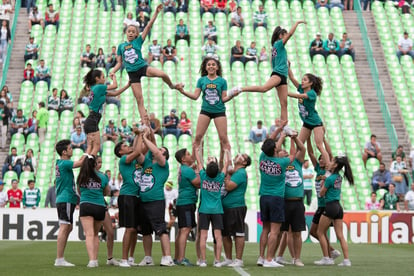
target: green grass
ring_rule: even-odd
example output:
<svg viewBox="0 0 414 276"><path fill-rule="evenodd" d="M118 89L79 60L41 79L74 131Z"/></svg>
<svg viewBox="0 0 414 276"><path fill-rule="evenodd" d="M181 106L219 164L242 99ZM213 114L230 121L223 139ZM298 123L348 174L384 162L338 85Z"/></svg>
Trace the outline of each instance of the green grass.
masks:
<svg viewBox="0 0 414 276"><path fill-rule="evenodd" d="M233 268L213 268L211 264L213 260L212 252L208 251L208 262L210 266L206 268L192 267L175 267L169 268L156 266L152 267L123 268L106 266L106 244L101 243L99 255L100 267L95 269L86 268L88 259L84 242L69 242L65 254L65 258L77 266L72 268L57 268L53 267L56 251L56 242L49 242L0 241L0 270L2 275L105 275L122 273L122 275L183 275L239 275ZM292 266L275 269L257 267L255 263L257 259L258 249L258 244L251 243L246 245L244 256L244 270L251 275L258 275L262 276L269 275L351 275L409 275L409 271L413 271L413 245L364 245L350 244L349 248L352 267L345 268L336 266L320 267L313 265L313 261L321 258L321 252L318 244L303 244L302 259L306 266L301 268ZM187 256L192 262L196 261L194 243L189 243L187 249ZM159 243L154 243L153 254L155 263L159 264L161 255ZM142 244L138 242L136 250L136 261L140 261L143 256ZM121 244L116 242L114 252L115 258L120 256ZM334 247L339 249L339 245L335 243ZM340 263L341 257L335 262Z"/></svg>

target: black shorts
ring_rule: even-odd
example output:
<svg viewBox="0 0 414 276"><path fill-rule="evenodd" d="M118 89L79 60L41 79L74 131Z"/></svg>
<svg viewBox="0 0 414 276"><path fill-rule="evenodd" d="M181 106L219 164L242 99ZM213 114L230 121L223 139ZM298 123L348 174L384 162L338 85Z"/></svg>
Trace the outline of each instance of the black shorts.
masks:
<svg viewBox="0 0 414 276"><path fill-rule="evenodd" d="M309 129L309 130L313 130L314 128L323 126L323 125L322 121L320 124L316 125L312 125L305 123L303 123L303 127Z"/></svg>
<svg viewBox="0 0 414 276"><path fill-rule="evenodd" d="M213 230L219 229L217 230L223 230L223 214L209 214L199 213L199 220L198 222L200 231L201 230L208 230L209 228L210 222L211 222Z"/></svg>
<svg viewBox="0 0 414 276"><path fill-rule="evenodd" d="M319 208L315 211L312 221L312 223L317 224L319 224L320 218L324 212L325 211L325 207L317 207Z"/></svg>
<svg viewBox="0 0 414 276"><path fill-rule="evenodd" d="M285 218L284 209L284 203L285 205L284 198L283 198L276 196L264 195L260 197L260 206L261 218L262 222L280 223L284 222Z"/></svg>
<svg viewBox="0 0 414 276"><path fill-rule="evenodd" d="M165 220L165 200L157 200L159 201L145 202L141 203L144 214L142 218L141 231L142 235L151 235L154 231L156 235L160 236L161 234L168 233Z"/></svg>
<svg viewBox="0 0 414 276"><path fill-rule="evenodd" d="M59 223L60 224L73 224L73 214L76 206L75 204L67 203L57 203L56 206L58 215Z"/></svg>
<svg viewBox="0 0 414 276"><path fill-rule="evenodd" d="M281 227L281 231L289 231L289 225L292 231L293 232L300 232L306 230L305 213L305 209L302 198L299 200L285 200L285 220L282 225Z"/></svg>
<svg viewBox="0 0 414 276"><path fill-rule="evenodd" d="M279 84L275 86L276 88L282 85L287 85L287 77L281 74L276 72L272 72L271 75L271 77L275 75L279 77L281 80Z"/></svg>
<svg viewBox="0 0 414 276"><path fill-rule="evenodd" d="M139 199L137 196L125 195L119 195L118 199L119 219L119 226L121 227L132 228L136 228L139 224L139 207L140 209Z"/></svg>
<svg viewBox="0 0 414 276"><path fill-rule="evenodd" d="M211 119L213 119L221 117L226 117L226 116L225 112L216 113L212 113L202 110L201 109L200 114L202 114L207 116Z"/></svg>
<svg viewBox="0 0 414 276"><path fill-rule="evenodd" d="M90 216L94 218L94 220L99 221L103 221L105 218L106 209L104 206L88 203L81 203L80 205L80 209L79 216L81 217Z"/></svg>
<svg viewBox="0 0 414 276"><path fill-rule="evenodd" d="M194 204L190 204L186 205L176 206L176 210L178 219L178 227L181 228L190 227L188 228L193 228L196 226L195 215L196 205Z"/></svg>
<svg viewBox="0 0 414 276"><path fill-rule="evenodd" d="M145 76L147 76L147 70L148 66L146 64L145 66L136 71L132 72L128 72L129 79L130 83L141 83L141 78Z"/></svg>
<svg viewBox="0 0 414 276"><path fill-rule="evenodd" d="M31 19L31 23L32 27L34 25L39 25L40 23L40 21L36 22L37 21L32 21Z"/></svg>
<svg viewBox="0 0 414 276"><path fill-rule="evenodd" d="M245 206L243 207L239 207L224 209L223 221L224 227L223 231L222 232L223 236L229 236L244 237L245 235L245 219L247 211L247 207Z"/></svg>
<svg viewBox="0 0 414 276"><path fill-rule="evenodd" d="M373 158L377 158L377 153L374 154L376 155L372 155L368 153L367 152L368 158L368 159Z"/></svg>
<svg viewBox="0 0 414 276"><path fill-rule="evenodd" d="M99 113L92 111L91 110L87 118L85 119L84 124L84 130L85 134L93 133L99 131L99 123L101 119L102 115Z"/></svg>
<svg viewBox="0 0 414 276"><path fill-rule="evenodd" d="M323 215L329 218L334 220L339 219L343 219L343 209L339 202L340 201L332 201L330 202L326 202L326 206Z"/></svg>

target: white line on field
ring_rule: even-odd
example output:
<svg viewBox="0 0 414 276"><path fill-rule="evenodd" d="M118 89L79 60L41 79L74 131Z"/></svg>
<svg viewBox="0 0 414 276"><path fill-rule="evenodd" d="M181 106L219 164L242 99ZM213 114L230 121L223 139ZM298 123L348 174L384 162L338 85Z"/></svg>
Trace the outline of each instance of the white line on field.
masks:
<svg viewBox="0 0 414 276"><path fill-rule="evenodd" d="M233 268L239 275L244 276L250 276L250 274L248 273L240 267L233 267ZM214 252L214 248L206 244L206 248L211 251ZM222 251L222 257L226 258L225 257L225 255Z"/></svg>

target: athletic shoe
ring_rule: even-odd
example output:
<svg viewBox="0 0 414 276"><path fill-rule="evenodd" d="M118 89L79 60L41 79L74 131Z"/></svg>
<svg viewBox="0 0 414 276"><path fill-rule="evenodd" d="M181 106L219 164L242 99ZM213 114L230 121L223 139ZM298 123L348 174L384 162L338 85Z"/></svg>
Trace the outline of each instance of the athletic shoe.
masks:
<svg viewBox="0 0 414 276"><path fill-rule="evenodd" d="M256 263L258 266L263 266L264 262L264 258L260 257L259 257Z"/></svg>
<svg viewBox="0 0 414 276"><path fill-rule="evenodd" d="M338 266L345 266L350 267L351 265L351 263L349 259L344 259L340 264L339 262Z"/></svg>
<svg viewBox="0 0 414 276"><path fill-rule="evenodd" d="M137 262L136 264L135 261L133 257L129 257L128 260L128 264L131 266L138 266Z"/></svg>
<svg viewBox="0 0 414 276"><path fill-rule="evenodd" d="M283 267L285 266L278 263L274 260L269 261L265 260L263 264L263 267Z"/></svg>
<svg viewBox="0 0 414 276"><path fill-rule="evenodd" d="M201 267L207 267L207 262L204 260L199 260L198 263L199 263L198 266Z"/></svg>
<svg viewBox="0 0 414 276"><path fill-rule="evenodd" d="M235 259L232 263L227 266L232 267L243 267L244 263L243 265L243 260L237 259Z"/></svg>
<svg viewBox="0 0 414 276"><path fill-rule="evenodd" d="M331 257L333 260L339 257L340 255L341 257L341 255L340 251L335 249L336 250L332 250L331 253Z"/></svg>
<svg viewBox="0 0 414 276"><path fill-rule="evenodd" d="M116 259L112 258L111 259L107 259L106 265L107 263L107 265L118 266L120 265L120 261L119 263Z"/></svg>
<svg viewBox="0 0 414 276"><path fill-rule="evenodd" d="M213 264L214 267L222 267L222 262L219 261L221 260L215 260Z"/></svg>
<svg viewBox="0 0 414 276"><path fill-rule="evenodd" d="M233 260L225 258L225 259L222 263L221 261L221 266L224 266L222 267L227 266L228 266L233 263Z"/></svg>
<svg viewBox="0 0 414 276"><path fill-rule="evenodd" d="M283 257L283 256L281 257L276 257L275 261L280 264L284 265L288 265L293 263L292 262L286 261Z"/></svg>
<svg viewBox="0 0 414 276"><path fill-rule="evenodd" d="M86 266L89 268L94 268L98 267L98 261L96 260L92 260L94 261L89 261L88 265Z"/></svg>
<svg viewBox="0 0 414 276"><path fill-rule="evenodd" d="M128 261L123 259L123 261L122 259L119 263L119 267L131 267L128 262Z"/></svg>
<svg viewBox="0 0 414 276"><path fill-rule="evenodd" d="M196 266L199 266L201 262L201 260L199 259L197 259L196 264Z"/></svg>
<svg viewBox="0 0 414 276"><path fill-rule="evenodd" d="M303 262L299 259L294 259L293 262L294 265L299 267L303 267L304 266Z"/></svg>
<svg viewBox="0 0 414 276"><path fill-rule="evenodd" d="M328 257L323 257L321 260L313 262L315 263L313 264L320 265L334 265L334 263L333 259L332 259Z"/></svg>
<svg viewBox="0 0 414 276"><path fill-rule="evenodd" d="M297 134L297 132L288 126L285 126L284 129L285 134L288 136L298 135Z"/></svg>
<svg viewBox="0 0 414 276"><path fill-rule="evenodd" d="M183 258L183 259L180 263L180 265L185 266L194 266L187 258Z"/></svg>
<svg viewBox="0 0 414 276"><path fill-rule="evenodd" d="M160 266L167 266L172 267L170 266L175 266L175 265L171 257L169 256L163 256L161 259Z"/></svg>
<svg viewBox="0 0 414 276"><path fill-rule="evenodd" d="M72 267L76 265L73 264L68 262L62 258L63 259L56 259L55 262L54 266L59 267Z"/></svg>
<svg viewBox="0 0 414 276"><path fill-rule="evenodd" d="M151 256L145 256L142 261L137 265L142 266L153 266L154 264L153 260Z"/></svg>

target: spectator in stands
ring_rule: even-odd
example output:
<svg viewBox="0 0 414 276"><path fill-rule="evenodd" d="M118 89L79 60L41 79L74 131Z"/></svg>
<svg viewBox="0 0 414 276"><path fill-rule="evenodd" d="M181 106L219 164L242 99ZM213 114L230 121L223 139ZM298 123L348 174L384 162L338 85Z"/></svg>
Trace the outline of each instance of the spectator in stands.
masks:
<svg viewBox="0 0 414 276"><path fill-rule="evenodd" d="M401 156L397 156L395 162L394 160L391 164L390 170L392 177L392 182L395 186L395 192L401 201L403 201L404 196L407 191L408 175L409 171L407 169L406 163L402 160Z"/></svg>
<svg viewBox="0 0 414 276"><path fill-rule="evenodd" d="M258 58L257 54L256 42L251 42L251 44L249 48L248 47L246 51L245 60L246 62L251 61L255 61L253 62L258 63Z"/></svg>
<svg viewBox="0 0 414 276"><path fill-rule="evenodd" d="M214 15L217 11L214 1L215 0L201 0L200 3L200 15L201 19L202 17L205 12L209 12L213 14Z"/></svg>
<svg viewBox="0 0 414 276"><path fill-rule="evenodd" d="M48 91L50 90L51 74L49 67L45 65L45 61L42 59L41 58L40 63L36 68L36 76L34 80L35 85L38 81L44 81L47 83L48 87Z"/></svg>
<svg viewBox="0 0 414 276"><path fill-rule="evenodd" d="M149 0L137 0L136 14L140 13L142 11L148 13L146 14L150 14L151 10L149 3Z"/></svg>
<svg viewBox="0 0 414 276"><path fill-rule="evenodd" d="M19 177L22 170L22 165L20 161L21 160L17 160L17 151L16 147L12 147L11 150L11 154L6 157L2 170L2 179L4 179L4 175L5 175L7 171L15 171L18 177Z"/></svg>
<svg viewBox="0 0 414 276"><path fill-rule="evenodd" d="M75 117L74 116L72 123L72 128L70 132L71 134L75 133L78 126L81 126L79 118Z"/></svg>
<svg viewBox="0 0 414 276"><path fill-rule="evenodd" d="M59 114L65 110L68 110L73 111L73 102L71 98L67 93L66 90L62 89L60 93L60 101L59 110Z"/></svg>
<svg viewBox="0 0 414 276"><path fill-rule="evenodd" d="M376 135L372 134L370 138L370 141L367 141L364 148L364 152L362 156L363 162L364 162L364 166L366 169L366 164L367 160L371 158L375 158L378 159L379 162L382 162L382 158L381 149L380 143L376 141Z"/></svg>
<svg viewBox="0 0 414 276"><path fill-rule="evenodd" d="M231 13L231 18L230 27L235 26L239 27L241 29L245 28L244 27L244 18L242 14L242 9L241 7L237 7L237 10L235 12Z"/></svg>
<svg viewBox="0 0 414 276"><path fill-rule="evenodd" d="M111 192L115 190L119 190L121 188L118 186L116 186L115 177L112 177L111 174L111 169L110 171L109 169L105 171L105 174L107 177L109 181L108 184L109 188L110 186Z"/></svg>
<svg viewBox="0 0 414 276"><path fill-rule="evenodd" d="M115 11L115 0L110 0L111 6L112 11ZM104 8L105 11L108 11L108 6L107 1L109 0L103 0Z"/></svg>
<svg viewBox="0 0 414 276"><path fill-rule="evenodd" d="M38 10L37 6L35 6L30 13L28 23L28 32L30 35L33 24L34 25L41 25L41 26L43 30L45 26L44 22L43 17Z"/></svg>
<svg viewBox="0 0 414 276"><path fill-rule="evenodd" d="M121 125L118 129L118 130L121 140L126 141L127 141L130 143L132 143L134 139L134 134L131 127L127 125L127 121L124 117L122 120L121 118Z"/></svg>
<svg viewBox="0 0 414 276"><path fill-rule="evenodd" d="M241 44L240 40L237 40L235 46L234 45L231 49L230 66L231 68L233 63L233 62L238 61L243 62L241 63L245 64L244 49L241 45Z"/></svg>
<svg viewBox="0 0 414 276"><path fill-rule="evenodd" d="M305 159L302 166L303 178L304 191L304 195L303 199L307 206L310 206L312 201L313 180L315 176L314 174L314 170L309 166L309 160ZM305 202L305 198L306 196L306 200Z"/></svg>
<svg viewBox="0 0 414 276"><path fill-rule="evenodd" d="M107 56L105 68L106 68L106 74L108 75L110 69L114 67L115 66L117 62L116 59L117 53L116 49L117 50L116 46L112 46L112 51ZM122 65L120 70L122 71L124 66Z"/></svg>
<svg viewBox="0 0 414 276"><path fill-rule="evenodd" d="M38 103L38 108L39 108L37 116L37 130L39 138L39 146L41 146L42 145L44 140L45 140L45 137L47 129L47 123L49 118L49 114L45 107L45 103L42 101Z"/></svg>
<svg viewBox="0 0 414 276"><path fill-rule="evenodd" d="M210 20L206 26L204 28L204 40L211 38L216 44L217 42L217 31L216 26L212 23L214 22Z"/></svg>
<svg viewBox="0 0 414 276"><path fill-rule="evenodd" d="M126 6L126 0L118 0L118 4L122 6L123 7L123 11L125 14Z"/></svg>
<svg viewBox="0 0 414 276"><path fill-rule="evenodd" d="M253 16L254 22L254 29L255 31L257 27L261 26L267 29L267 15L265 11L264 10L263 5L259 5L259 7L258 11L255 12Z"/></svg>
<svg viewBox="0 0 414 276"><path fill-rule="evenodd" d="M316 4L315 5L316 9L319 9L320 7L324 7L328 9L329 9L329 7L328 0L317 0Z"/></svg>
<svg viewBox="0 0 414 276"><path fill-rule="evenodd" d="M178 128L179 119L176 115L176 109L171 109L170 114L164 117L163 125L163 134L164 138L167 134L172 134L176 136L177 140L181 131Z"/></svg>
<svg viewBox="0 0 414 276"><path fill-rule="evenodd" d="M149 17L145 15L144 11L140 11L136 19L136 23L137 22L139 26L140 32L144 32L143 31L147 25L150 19ZM149 34L150 36L150 31Z"/></svg>
<svg viewBox="0 0 414 276"><path fill-rule="evenodd" d="M191 136L192 135L192 131L191 128L192 124L190 120L190 119L187 118L187 113L184 111L182 111L180 115L180 119L179 121L178 128L180 131L180 135L187 134Z"/></svg>
<svg viewBox="0 0 414 276"><path fill-rule="evenodd" d="M11 121L11 125L10 132L11 136L15 134L16 133L24 133L28 126L28 122L27 118L23 115L23 110L18 108L17 113L15 116L14 115Z"/></svg>
<svg viewBox="0 0 414 276"><path fill-rule="evenodd" d="M9 204L9 208L20 208L21 206L21 202L23 197L23 193L18 187L19 183L17 179L13 179L11 182L11 184L12 188L7 191L8 198Z"/></svg>
<svg viewBox="0 0 414 276"><path fill-rule="evenodd" d="M259 58L259 63L264 61L268 61L269 59L266 49L266 47L262 47Z"/></svg>
<svg viewBox="0 0 414 276"><path fill-rule="evenodd" d="M160 44L158 44L157 39L157 38L153 38L153 44L149 46L148 61L148 62L150 65L153 60L160 61L161 65L163 64L163 60L161 57L162 52L162 48Z"/></svg>
<svg viewBox="0 0 414 276"><path fill-rule="evenodd" d="M329 8L332 9L332 8L337 7L341 9L342 10L344 10L344 6L342 2L342 0L330 0L329 3Z"/></svg>
<svg viewBox="0 0 414 276"><path fill-rule="evenodd" d="M26 153L25 155L21 155L16 157L15 162L20 162L22 165L23 170L29 171L34 173L35 174L36 174L37 164L35 156L34 158L34 153L32 149L29 148Z"/></svg>
<svg viewBox="0 0 414 276"><path fill-rule="evenodd" d="M155 134L162 135L161 126L160 120L155 117L155 113L151 112L153 113L150 113L150 124L152 129Z"/></svg>
<svg viewBox="0 0 414 276"><path fill-rule="evenodd" d="M84 121L86 120L86 118L84 114L81 110L78 110L76 113L75 118L76 116L79 120L82 127L83 129L84 125Z"/></svg>
<svg viewBox="0 0 414 276"><path fill-rule="evenodd" d="M365 0L361 1L363 2L363 10L366 11L368 7L369 4L369 10L371 10L371 5L373 1L369 0Z"/></svg>
<svg viewBox="0 0 414 276"><path fill-rule="evenodd" d="M116 180L115 178L114 184L115 185L113 185L115 189L112 191L115 192L117 187L118 190L122 187L123 181L122 175L119 171Z"/></svg>
<svg viewBox="0 0 414 276"><path fill-rule="evenodd" d="M219 55L218 57L217 51L219 48L211 37L209 37L207 42L206 44L202 46L201 50L205 52L205 55L201 58L211 57L217 60L219 60Z"/></svg>
<svg viewBox="0 0 414 276"><path fill-rule="evenodd" d="M25 66L28 66L24 69L23 76L23 81L25 81L27 80L32 82L33 84L35 79L34 77L34 73L35 71L33 70L32 65L31 63L27 63L27 65Z"/></svg>
<svg viewBox="0 0 414 276"><path fill-rule="evenodd" d="M45 24L46 26L51 25L55 25L56 27L56 32L58 32L59 26L59 12L53 9L53 4L49 4L48 6L48 10L46 10L45 15Z"/></svg>
<svg viewBox="0 0 414 276"><path fill-rule="evenodd" d="M281 124L281 120L280 118L276 118L275 121L275 123L274 124L270 126L269 131L269 135L270 135L280 127L282 123ZM278 140L278 137L277 138Z"/></svg>
<svg viewBox="0 0 414 276"><path fill-rule="evenodd" d="M412 59L414 59L414 51L412 50L413 44L412 40L410 39L407 31L405 31L403 37L400 38L398 42L398 49L396 53L397 56L399 60L399 62L402 55L407 55L411 56Z"/></svg>
<svg viewBox="0 0 414 276"><path fill-rule="evenodd" d="M176 0L162 0L164 7L164 13L167 12L172 12L175 16L177 9L177 5Z"/></svg>
<svg viewBox="0 0 414 276"><path fill-rule="evenodd" d="M71 138L71 145L73 149L78 148L82 149L84 152L86 149L86 136L84 132L83 133L82 128L81 126L77 126L76 131L75 133L72 133Z"/></svg>
<svg viewBox="0 0 414 276"><path fill-rule="evenodd" d="M370 198L365 204L365 210L379 210L381 209L381 205L379 201L377 199L377 195L375 191L373 191Z"/></svg>
<svg viewBox="0 0 414 276"><path fill-rule="evenodd" d="M33 0L26 0L26 5L27 13L28 17L29 15L32 7L33 9L38 7L35 6L35 2L37 1Z"/></svg>
<svg viewBox="0 0 414 276"><path fill-rule="evenodd" d="M405 210L409 211L413 211L414 209L414 183L412 183L411 186L411 190L407 192L404 198Z"/></svg>
<svg viewBox="0 0 414 276"><path fill-rule="evenodd" d="M11 115L9 110L7 106L4 102L5 101L0 100L0 127L1 143L1 147L3 150L6 146L7 136L7 130L9 122L10 115Z"/></svg>
<svg viewBox="0 0 414 276"><path fill-rule="evenodd" d="M344 55L349 55L351 56L353 61L355 61L355 50L352 44L352 42L348 37L347 33L343 33L342 39L340 42L340 57L342 57Z"/></svg>
<svg viewBox="0 0 414 276"><path fill-rule="evenodd" d="M27 44L26 45L24 59L25 62L30 59L36 59L38 58L38 54L39 48L38 44L34 42L34 37L30 37L29 39L29 43Z"/></svg>
<svg viewBox="0 0 414 276"><path fill-rule="evenodd" d="M214 0L216 8L216 12L222 12L226 14L228 13L227 4L227 0Z"/></svg>
<svg viewBox="0 0 414 276"><path fill-rule="evenodd" d="M13 98L12 94L9 90L7 85L4 85L1 91L0 92L0 99L1 99L6 102L7 107L9 108L12 113L13 111ZM5 94L2 94L3 93Z"/></svg>
<svg viewBox="0 0 414 276"><path fill-rule="evenodd" d="M337 55L339 58L340 50L340 45L338 41L334 38L334 34L329 32L328 39L324 41L323 46L324 49L326 53L326 56L328 56L332 54Z"/></svg>
<svg viewBox="0 0 414 276"><path fill-rule="evenodd" d="M116 128L113 120L109 120L108 125L105 127L103 135L103 140L106 141L111 141L115 143L118 141L119 137L117 128Z"/></svg>
<svg viewBox="0 0 414 276"><path fill-rule="evenodd" d="M406 162L406 156L404 152L403 147L402 145L399 145L396 150L396 151L393 152L391 158L392 156L392 161L395 161L397 156L400 156L402 160L402 161Z"/></svg>
<svg viewBox="0 0 414 276"><path fill-rule="evenodd" d="M175 42L175 44L177 44L177 40L183 39L187 41L189 47L190 45L190 36L188 30L186 23L185 25L183 19L181 19L180 18L179 23L176 27Z"/></svg>
<svg viewBox="0 0 414 276"><path fill-rule="evenodd" d="M382 211L383 210L395 210L400 211L400 207L398 203L399 199L395 192L395 184L391 183L390 183L389 187L389 191L384 194L382 199L380 201Z"/></svg>
<svg viewBox="0 0 414 276"><path fill-rule="evenodd" d="M11 35L9 27L7 21L3 21L0 30L0 63L1 63L6 59L7 55L7 51L8 45L11 41Z"/></svg>
<svg viewBox="0 0 414 276"><path fill-rule="evenodd" d="M317 54L319 54L325 57L326 57L326 53L323 47L323 42L321 38L321 33L317 32L316 35L315 39L311 41L309 48L309 50L310 56L312 61L313 59L313 57Z"/></svg>
<svg viewBox="0 0 414 276"><path fill-rule="evenodd" d="M1 5L0 6L0 21L7 21L10 26L10 17L13 12L13 8L9 1L7 0L3 0Z"/></svg>
<svg viewBox="0 0 414 276"><path fill-rule="evenodd" d="M56 208L56 179L54 182L54 185L49 188L45 199L45 208Z"/></svg>
<svg viewBox="0 0 414 276"><path fill-rule="evenodd" d="M25 135L26 134L36 133L37 131L37 110L33 110L32 112L32 116L28 121L28 127L25 131Z"/></svg>
<svg viewBox="0 0 414 276"><path fill-rule="evenodd" d="M167 44L164 48L163 46L163 63L165 63L167 61L172 61L176 64L178 61L176 57L177 53L176 51L176 47L172 45L172 43L171 39L169 39L167 40Z"/></svg>
<svg viewBox="0 0 414 276"><path fill-rule="evenodd" d="M82 67L88 67L92 69L96 68L95 67L95 55L92 51L91 53L91 45L87 43L85 52L82 53L80 58L81 66Z"/></svg>
<svg viewBox="0 0 414 276"><path fill-rule="evenodd" d="M178 12L182 12L186 13L188 12L188 8L189 0L177 0L177 10Z"/></svg>
<svg viewBox="0 0 414 276"><path fill-rule="evenodd" d="M129 25L135 25L136 23L136 21L134 20L132 12L128 12L126 17L123 22L123 32L124 34L126 30Z"/></svg>
<svg viewBox="0 0 414 276"><path fill-rule="evenodd" d="M96 58L96 68L106 68L106 61L105 63L106 58L102 48L99 48L98 51Z"/></svg>
<svg viewBox="0 0 414 276"><path fill-rule="evenodd" d="M228 2L228 9L229 13L231 13L236 12L237 8L237 2L235 0L231 0L229 1Z"/></svg>
<svg viewBox="0 0 414 276"><path fill-rule="evenodd" d="M267 130L264 126L263 128L263 123L261 120L257 120L257 125L250 130L249 137L249 141L255 144L262 142L266 139L267 135Z"/></svg>
<svg viewBox="0 0 414 276"><path fill-rule="evenodd" d="M60 103L60 97L58 97L57 92L58 94L58 90L57 88L53 88L52 91L52 96L51 94L48 98L48 110L52 110L59 111Z"/></svg>
<svg viewBox="0 0 414 276"><path fill-rule="evenodd" d="M4 191L4 183L1 179L0 182L0 208L5 208L8 202L8 197L7 192Z"/></svg>
<svg viewBox="0 0 414 276"><path fill-rule="evenodd" d="M388 187L391 182L391 174L389 170L387 170L385 164L381 161L379 169L373 173L371 185L372 185L372 191L375 192L379 189L383 189L388 190Z"/></svg>

